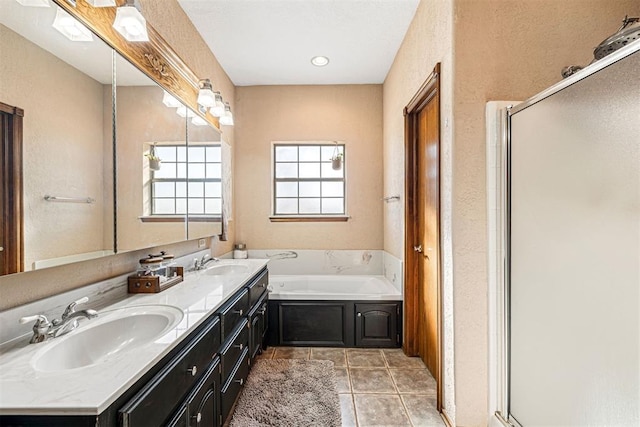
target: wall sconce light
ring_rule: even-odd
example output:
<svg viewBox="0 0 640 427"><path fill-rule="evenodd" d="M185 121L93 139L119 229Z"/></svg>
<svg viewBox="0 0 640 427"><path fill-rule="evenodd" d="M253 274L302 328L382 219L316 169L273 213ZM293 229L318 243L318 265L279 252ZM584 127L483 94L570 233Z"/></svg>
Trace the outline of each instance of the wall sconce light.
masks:
<svg viewBox="0 0 640 427"><path fill-rule="evenodd" d="M54 21L52 25L59 32L72 41L92 41L93 39L92 33L82 24L64 10L58 7Z"/></svg>
<svg viewBox="0 0 640 427"><path fill-rule="evenodd" d="M182 106L182 103L179 101L165 90L163 95L163 99L162 101L164 105L170 108L177 108Z"/></svg>
<svg viewBox="0 0 640 427"><path fill-rule="evenodd" d="M203 126L208 125L207 121L205 120L201 117L196 115L196 116L193 117L191 121L192 123L193 124L197 126Z"/></svg>
<svg viewBox="0 0 640 427"><path fill-rule="evenodd" d="M149 41L146 25L146 21L145 19L138 9L135 0L126 0L126 3L116 9L116 15L113 26L123 37L129 41Z"/></svg>
<svg viewBox="0 0 640 427"><path fill-rule="evenodd" d="M212 85L210 79L203 79L199 81L199 91L197 99L197 103L205 108L209 108L215 106L215 95L212 89Z"/></svg>
<svg viewBox="0 0 640 427"><path fill-rule="evenodd" d="M114 0L86 0L88 3L94 7L98 8L105 7L116 7L116 1Z"/></svg>
<svg viewBox="0 0 640 427"><path fill-rule="evenodd" d="M233 115L232 114L229 103L225 103L225 110L223 114L220 118L219 122L221 125L232 126L234 125Z"/></svg>
<svg viewBox="0 0 640 427"><path fill-rule="evenodd" d="M214 92L215 96L215 103L210 109L210 113L215 117L221 117L224 113L225 109L225 105L222 97L219 91L215 91L217 92Z"/></svg>
<svg viewBox="0 0 640 427"><path fill-rule="evenodd" d="M32 7L50 7L49 0L16 0L17 2L23 6Z"/></svg>
<svg viewBox="0 0 640 427"><path fill-rule="evenodd" d="M192 110L187 108L186 106L182 105L176 109L176 113L181 117L186 118L184 117L192 118L196 116L196 114Z"/></svg>

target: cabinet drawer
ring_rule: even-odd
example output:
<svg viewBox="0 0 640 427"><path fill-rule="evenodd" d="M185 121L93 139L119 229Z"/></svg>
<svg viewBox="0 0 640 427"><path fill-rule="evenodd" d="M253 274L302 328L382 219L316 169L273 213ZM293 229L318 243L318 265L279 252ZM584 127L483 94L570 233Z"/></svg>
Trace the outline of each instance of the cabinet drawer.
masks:
<svg viewBox="0 0 640 427"><path fill-rule="evenodd" d="M245 318L243 320L231 339L229 339L226 345L221 351L222 383L224 384L228 379L244 350L248 346L249 338L249 330L247 326L248 322Z"/></svg>
<svg viewBox="0 0 640 427"><path fill-rule="evenodd" d="M240 320L247 315L249 307L249 295L247 290L243 289L228 303L219 311L220 315L222 339L223 343L228 338Z"/></svg>
<svg viewBox="0 0 640 427"><path fill-rule="evenodd" d="M123 427L136 426L163 425L166 420L196 381L201 376L215 355L220 343L220 321L215 317L190 343L157 374L119 411Z"/></svg>
<svg viewBox="0 0 640 427"><path fill-rule="evenodd" d="M248 376L249 370L249 364L248 349L245 349L242 354L241 360L235 367L231 376L227 382L223 387L221 395L221 412L224 424Z"/></svg>
<svg viewBox="0 0 640 427"><path fill-rule="evenodd" d="M268 271L264 270L260 276L248 285L247 288L249 291L249 307L253 308L256 303L265 292L266 292L268 284Z"/></svg>

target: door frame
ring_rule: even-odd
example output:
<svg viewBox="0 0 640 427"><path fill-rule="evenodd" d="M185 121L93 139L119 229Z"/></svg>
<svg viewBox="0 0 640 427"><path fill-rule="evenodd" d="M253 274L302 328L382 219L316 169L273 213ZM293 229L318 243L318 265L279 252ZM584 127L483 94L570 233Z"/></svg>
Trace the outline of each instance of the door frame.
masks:
<svg viewBox="0 0 640 427"><path fill-rule="evenodd" d="M0 190L3 202L0 208L3 219L2 232L5 240L1 260L5 274L10 274L24 271L23 212L23 167L22 156L23 134L23 124L24 110L20 108L11 106L0 102L0 108L2 132L3 137L0 141L0 161L2 168Z"/></svg>
<svg viewBox="0 0 640 427"><path fill-rule="evenodd" d="M418 259L418 254L413 248L418 235L417 206L418 187L417 182L418 114L436 96L438 100L438 170L438 258L437 262L439 270L437 288L437 349L435 378L437 385L437 410L442 412L442 365L443 355L442 336L443 332L442 321L442 274L443 268L441 250L442 246L441 241L442 232L441 199L442 195L440 173L442 171L440 109L440 72L441 64L437 63L432 72L411 100L404 109L405 125L405 243L404 251L405 255L404 288L404 333L403 350L409 357L418 355L419 294Z"/></svg>

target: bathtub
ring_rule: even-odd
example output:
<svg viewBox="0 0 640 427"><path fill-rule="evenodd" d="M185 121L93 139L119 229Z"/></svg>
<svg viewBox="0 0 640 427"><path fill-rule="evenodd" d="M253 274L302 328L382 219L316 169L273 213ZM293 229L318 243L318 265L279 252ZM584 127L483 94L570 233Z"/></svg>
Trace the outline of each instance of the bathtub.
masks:
<svg viewBox="0 0 640 427"><path fill-rule="evenodd" d="M279 346L375 347L399 347L402 342L402 293L389 281L383 276L337 275L272 275L269 279L268 327L267 338L268 345Z"/></svg>
<svg viewBox="0 0 640 427"><path fill-rule="evenodd" d="M272 275L269 279L269 299L287 300L402 300L402 294L394 285L383 276L339 275Z"/></svg>

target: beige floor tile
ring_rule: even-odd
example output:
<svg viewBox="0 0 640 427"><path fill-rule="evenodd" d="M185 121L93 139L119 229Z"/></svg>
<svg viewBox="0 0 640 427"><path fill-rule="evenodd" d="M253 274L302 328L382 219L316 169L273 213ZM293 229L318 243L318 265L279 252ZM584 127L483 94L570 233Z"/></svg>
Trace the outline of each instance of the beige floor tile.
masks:
<svg viewBox="0 0 640 427"><path fill-rule="evenodd" d="M354 400L358 424L360 427L371 426L383 426L387 427L396 426L411 426L410 421L398 394L354 394Z"/></svg>
<svg viewBox="0 0 640 427"><path fill-rule="evenodd" d="M356 420L352 394L339 394L341 410L342 420L342 427L357 427L357 423Z"/></svg>
<svg viewBox="0 0 640 427"><path fill-rule="evenodd" d="M329 360L334 362L334 367L346 367L346 354L344 349L340 348L311 348L311 354L310 358L317 360Z"/></svg>
<svg viewBox="0 0 640 427"><path fill-rule="evenodd" d="M359 349L347 349L347 359L349 367L386 367L385 362L382 353L379 349L367 349L363 350Z"/></svg>
<svg viewBox="0 0 640 427"><path fill-rule="evenodd" d="M387 350L383 350L383 354L386 360L387 364L390 368L421 369L425 369L426 367L422 360L418 357L409 357L404 354L401 349L395 349Z"/></svg>
<svg viewBox="0 0 640 427"><path fill-rule="evenodd" d="M309 359L309 355L310 353L309 348L297 347L276 347L275 352L272 359Z"/></svg>
<svg viewBox="0 0 640 427"><path fill-rule="evenodd" d="M445 427L445 424L435 406L435 401L432 397L423 395L408 395L406 394L401 396L411 421L415 427Z"/></svg>
<svg viewBox="0 0 640 427"><path fill-rule="evenodd" d="M387 369L379 368L349 368L349 373L351 380L352 389L354 393L397 393L397 391Z"/></svg>
<svg viewBox="0 0 640 427"><path fill-rule="evenodd" d="M335 372L337 383L338 393L351 393L351 387L350 380L347 368L341 367L337 367L339 368L335 368Z"/></svg>
<svg viewBox="0 0 640 427"><path fill-rule="evenodd" d="M400 393L412 393L431 394L436 392L436 382L429 372L425 369L420 370L416 369L389 369L395 383Z"/></svg>

